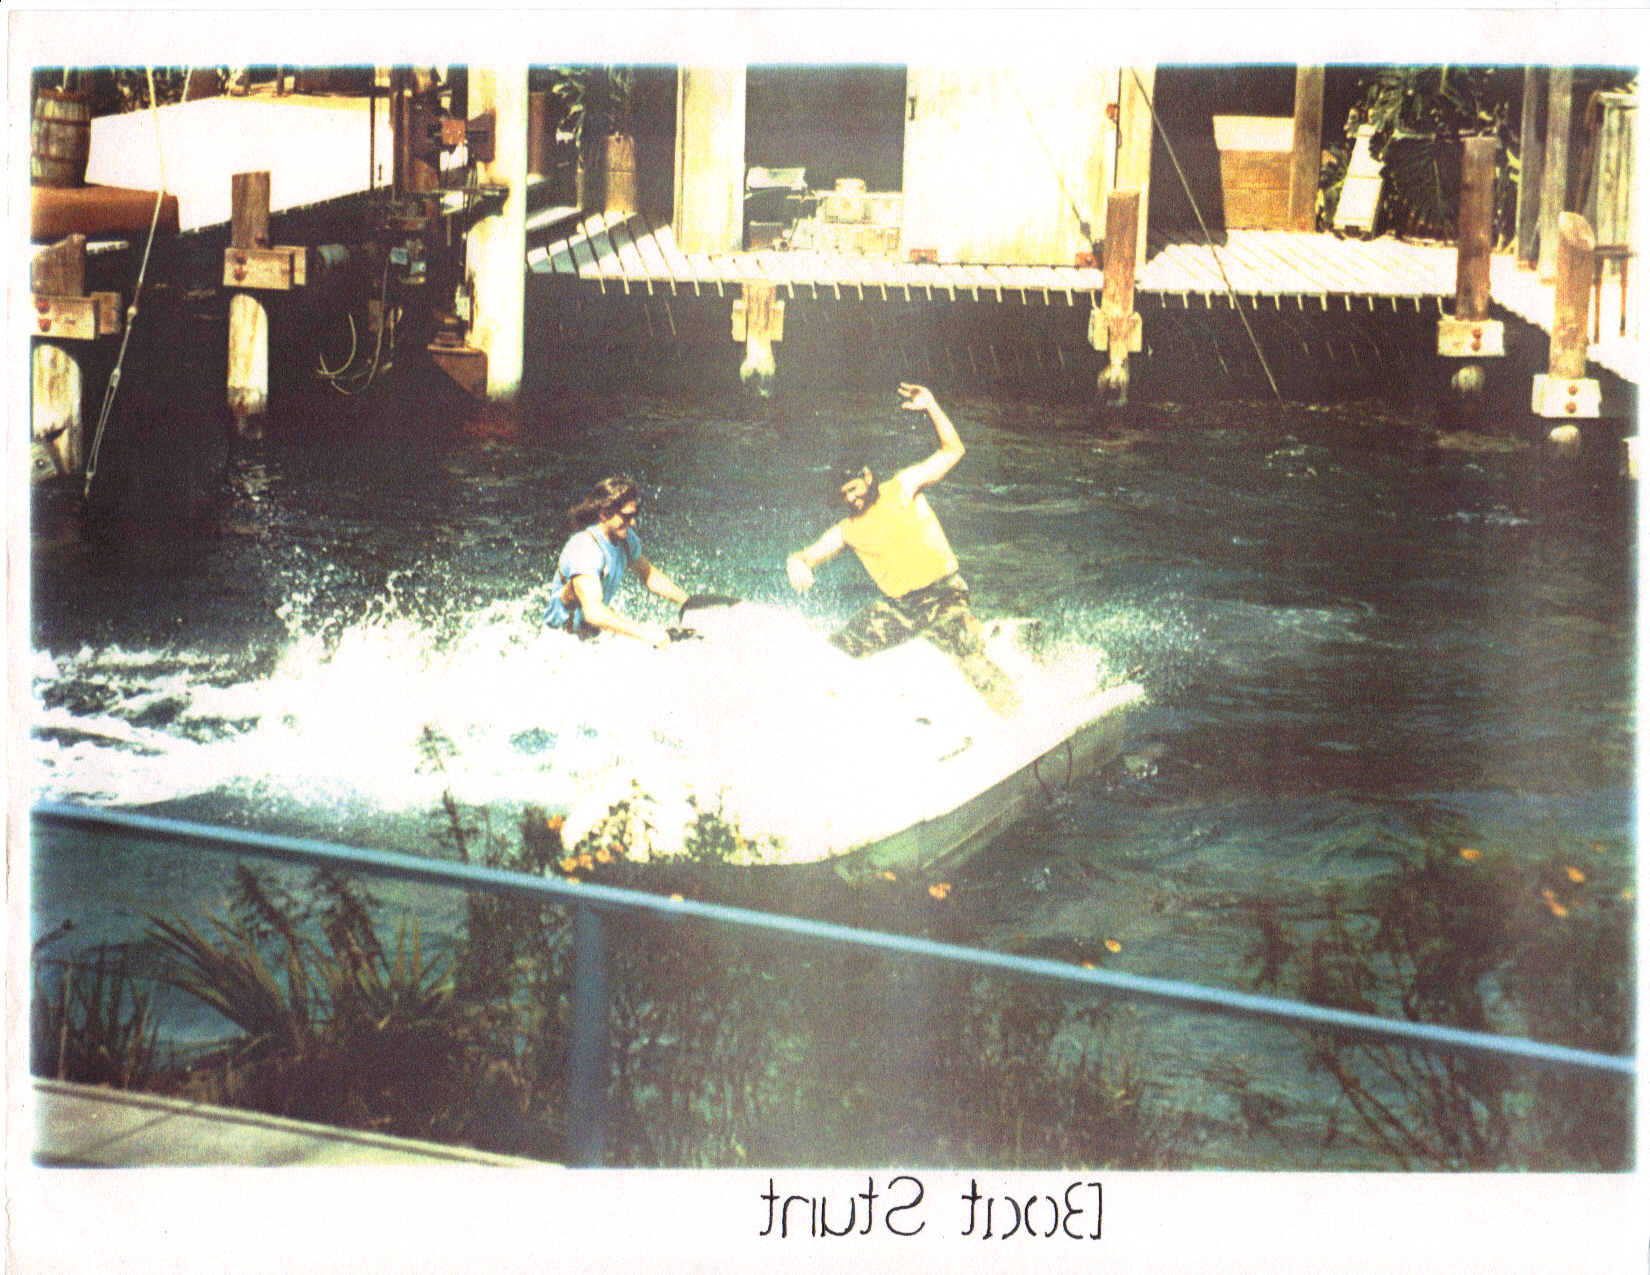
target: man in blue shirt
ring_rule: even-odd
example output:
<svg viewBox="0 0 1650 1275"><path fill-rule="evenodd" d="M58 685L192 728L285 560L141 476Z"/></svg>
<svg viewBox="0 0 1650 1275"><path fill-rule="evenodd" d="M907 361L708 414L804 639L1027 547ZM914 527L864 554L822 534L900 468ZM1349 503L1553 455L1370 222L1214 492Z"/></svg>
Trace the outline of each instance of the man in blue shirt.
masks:
<svg viewBox="0 0 1650 1275"><path fill-rule="evenodd" d="M582 637L591 637L602 631L620 633L662 649L671 643L667 630L644 628L622 617L609 606L626 574L634 574L651 592L680 606L688 601L688 594L643 556L640 539L633 528L639 514L639 489L632 479L612 476L598 482L584 500L569 511L569 522L578 529L567 542L560 555L551 604L545 614L545 623Z"/></svg>

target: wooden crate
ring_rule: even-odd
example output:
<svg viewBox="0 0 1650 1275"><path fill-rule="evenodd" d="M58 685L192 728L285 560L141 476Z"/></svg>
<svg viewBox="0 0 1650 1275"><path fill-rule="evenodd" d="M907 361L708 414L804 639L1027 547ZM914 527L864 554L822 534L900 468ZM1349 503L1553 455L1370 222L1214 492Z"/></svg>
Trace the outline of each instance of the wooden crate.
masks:
<svg viewBox="0 0 1650 1275"><path fill-rule="evenodd" d="M1293 117L1216 116L1213 123L1220 164L1225 224L1228 229L1287 229L1289 225L1290 181L1294 135Z"/></svg>

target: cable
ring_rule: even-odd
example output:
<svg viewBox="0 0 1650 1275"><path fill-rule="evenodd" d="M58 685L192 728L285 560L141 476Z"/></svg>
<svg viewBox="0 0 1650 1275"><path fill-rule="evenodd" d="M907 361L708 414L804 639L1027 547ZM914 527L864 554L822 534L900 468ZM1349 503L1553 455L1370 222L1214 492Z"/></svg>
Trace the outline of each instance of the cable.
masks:
<svg viewBox="0 0 1650 1275"><path fill-rule="evenodd" d="M151 115L155 130L159 183L149 231L131 303L127 310L120 348L106 388L92 447L88 457L82 500L88 499L95 473L102 440L120 380L125 355L138 311L138 304L166 190L165 166L152 67L146 67ZM186 87L190 68L185 67L185 81Z"/></svg>
<svg viewBox="0 0 1650 1275"><path fill-rule="evenodd" d="M1276 398L1281 402L1282 396L1262 350L1216 250L1204 219L1153 102L1140 79L1138 71L1131 67L1130 71L1141 97L1145 101L1182 185L1218 269L1273 391Z"/></svg>
<svg viewBox="0 0 1650 1275"><path fill-rule="evenodd" d="M1019 89L1012 73L1005 69L1004 73L1023 108L1034 135L1037 139L1053 171L1062 193L1076 220L1085 241L1092 247L1095 241L1091 226L1082 216L1071 197L1064 181L1063 176L1039 130L1028 103Z"/></svg>

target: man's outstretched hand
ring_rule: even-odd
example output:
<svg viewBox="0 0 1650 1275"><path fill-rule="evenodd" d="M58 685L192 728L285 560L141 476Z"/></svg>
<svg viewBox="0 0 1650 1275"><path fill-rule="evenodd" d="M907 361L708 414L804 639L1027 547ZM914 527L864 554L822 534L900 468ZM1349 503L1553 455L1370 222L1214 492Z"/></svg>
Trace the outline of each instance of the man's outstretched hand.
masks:
<svg viewBox="0 0 1650 1275"><path fill-rule="evenodd" d="M901 407L906 410L927 412L938 408L938 404L931 391L922 386L908 383L900 383L898 390L901 400Z"/></svg>

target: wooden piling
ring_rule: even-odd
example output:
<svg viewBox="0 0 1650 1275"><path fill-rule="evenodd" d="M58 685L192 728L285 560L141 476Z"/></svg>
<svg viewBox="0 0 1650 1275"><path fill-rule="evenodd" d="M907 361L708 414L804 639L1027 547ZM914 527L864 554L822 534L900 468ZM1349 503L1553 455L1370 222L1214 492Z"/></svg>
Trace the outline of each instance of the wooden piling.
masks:
<svg viewBox="0 0 1650 1275"><path fill-rule="evenodd" d="M1546 138L1544 149L1540 212L1540 239L1537 269L1538 280L1546 284L1555 278L1560 236L1559 221L1566 209L1568 165L1568 140L1570 128L1573 71L1566 67L1555 67L1550 70Z"/></svg>
<svg viewBox="0 0 1650 1275"><path fill-rule="evenodd" d="M1482 320L1489 316L1491 259L1494 205L1494 188L1498 149L1497 140L1493 136L1467 138L1462 141L1462 171L1457 230L1457 274L1454 315L1459 319Z"/></svg>
<svg viewBox="0 0 1650 1275"><path fill-rule="evenodd" d="M1324 68L1320 66L1297 66L1296 71L1293 140L1289 192L1289 227L1296 232L1313 232L1316 228L1316 211L1322 155L1322 122L1324 87Z"/></svg>
<svg viewBox="0 0 1650 1275"><path fill-rule="evenodd" d="M776 373L773 343L783 338L784 302L777 299L777 287L772 281L747 281L742 286L742 298L733 303L732 338L744 341L746 353L740 369L740 383L765 397L771 394Z"/></svg>
<svg viewBox="0 0 1650 1275"><path fill-rule="evenodd" d="M1579 378L1585 376L1588 344L1588 320L1593 269L1594 236L1586 220L1576 213L1565 213L1559 218L1554 291L1554 319L1550 346L1549 375L1556 378Z"/></svg>
<svg viewBox="0 0 1650 1275"><path fill-rule="evenodd" d="M1532 268L1536 264L1543 176L1543 148L1539 126L1541 91L1544 86L1544 70L1538 67L1525 66L1521 112L1518 189L1516 219L1516 250L1518 264Z"/></svg>
<svg viewBox="0 0 1650 1275"><path fill-rule="evenodd" d="M82 371L78 359L65 345L41 340L34 344L31 357L31 477L36 481L80 472L84 464L83 395Z"/></svg>
<svg viewBox="0 0 1650 1275"><path fill-rule="evenodd" d="M1499 357L1504 354L1503 324L1490 318L1490 266L1493 237L1494 187L1498 148L1495 137L1473 137L1462 141L1462 172L1458 211L1456 292L1453 315L1438 319L1438 355L1456 358ZM1457 373L1451 384L1457 393L1482 387L1482 376L1475 379Z"/></svg>
<svg viewBox="0 0 1650 1275"><path fill-rule="evenodd" d="M250 292L236 291L229 297L227 398L238 435L254 436L261 431L261 419L268 408L268 317L263 305ZM232 174L231 252L269 248L270 176L269 171Z"/></svg>
<svg viewBox="0 0 1650 1275"><path fill-rule="evenodd" d="M1597 417L1600 413L1600 389L1598 381L1587 378L1588 320L1595 242L1591 228L1581 215L1565 212L1559 219L1554 251L1554 315L1551 335L1548 373L1534 378L1532 409L1540 416L1550 418Z"/></svg>
<svg viewBox="0 0 1650 1275"><path fill-rule="evenodd" d="M1113 190L1108 198L1103 286L1099 305L1090 315L1090 346L1107 353L1107 364L1098 376L1098 388L1109 401L1119 404L1126 402L1128 382L1128 353L1142 349L1142 323L1134 307L1135 275L1139 230L1140 194L1136 190Z"/></svg>
<svg viewBox="0 0 1650 1275"><path fill-rule="evenodd" d="M1118 189L1136 191L1138 196L1137 224L1147 224L1154 125L1152 103L1155 86L1155 66L1142 66L1122 69L1119 97L1118 150L1115 185ZM1145 235L1138 235L1135 266L1144 266L1147 246Z"/></svg>

